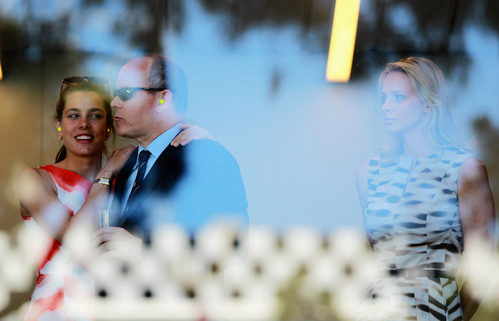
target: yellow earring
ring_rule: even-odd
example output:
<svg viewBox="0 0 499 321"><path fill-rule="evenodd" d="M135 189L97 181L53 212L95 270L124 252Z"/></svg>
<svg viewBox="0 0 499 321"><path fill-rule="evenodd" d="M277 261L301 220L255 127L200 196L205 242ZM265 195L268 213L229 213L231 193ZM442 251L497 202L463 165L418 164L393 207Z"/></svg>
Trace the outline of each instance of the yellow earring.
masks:
<svg viewBox="0 0 499 321"><path fill-rule="evenodd" d="M165 100L164 102L164 99L160 99L159 102L160 104L164 104Z"/></svg>
<svg viewBox="0 0 499 321"><path fill-rule="evenodd" d="M110 133L111 129L109 128L107 128L107 133Z"/></svg>
<svg viewBox="0 0 499 321"><path fill-rule="evenodd" d="M61 126L59 126L58 128L57 126L57 131L61 132L62 130Z"/></svg>

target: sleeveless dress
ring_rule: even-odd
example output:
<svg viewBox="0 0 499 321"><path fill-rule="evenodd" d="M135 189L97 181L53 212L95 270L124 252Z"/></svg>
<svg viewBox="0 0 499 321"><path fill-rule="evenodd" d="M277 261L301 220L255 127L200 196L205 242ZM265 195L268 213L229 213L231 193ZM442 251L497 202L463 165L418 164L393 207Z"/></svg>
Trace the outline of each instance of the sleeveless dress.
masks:
<svg viewBox="0 0 499 321"><path fill-rule="evenodd" d="M384 292L382 295L391 296L397 311L389 320L462 320L462 309L457 285L454 278L463 248L463 235L459 213L459 205L457 187L459 170L463 162L472 155L458 148L447 148L424 158L412 160L400 154L392 155L380 155L369 160L368 175L368 190L367 207L363 217L367 233L373 247L375 256L386 273L377 283L372 290L374 294Z"/></svg>
<svg viewBox="0 0 499 321"><path fill-rule="evenodd" d="M23 217L25 225L37 249L36 263L38 272L34 290L24 321L90 320L86 317L72 317L68 312L68 307L77 307L80 300L87 299L92 292L93 284L88 272L81 266L72 262L69 250L54 239L31 217ZM51 165L47 165L39 168L48 172L57 189L57 197L68 210L72 216L78 211L83 204L91 188L92 184L77 173Z"/></svg>

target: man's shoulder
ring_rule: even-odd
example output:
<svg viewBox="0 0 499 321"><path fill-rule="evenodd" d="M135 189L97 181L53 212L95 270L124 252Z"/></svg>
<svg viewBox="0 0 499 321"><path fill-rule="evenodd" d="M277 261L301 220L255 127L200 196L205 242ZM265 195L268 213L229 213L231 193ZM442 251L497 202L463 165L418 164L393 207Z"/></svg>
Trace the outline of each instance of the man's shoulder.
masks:
<svg viewBox="0 0 499 321"><path fill-rule="evenodd" d="M218 162L222 161L235 162L233 155L222 145L214 140L208 139L198 139L200 140L195 140L183 147L186 156L189 163L201 161L204 163L211 162Z"/></svg>
<svg viewBox="0 0 499 321"><path fill-rule="evenodd" d="M184 149L189 152L201 152L228 153L230 154L228 150L222 145L216 141L211 139L197 139L199 140L194 140L188 143L187 145L183 146Z"/></svg>

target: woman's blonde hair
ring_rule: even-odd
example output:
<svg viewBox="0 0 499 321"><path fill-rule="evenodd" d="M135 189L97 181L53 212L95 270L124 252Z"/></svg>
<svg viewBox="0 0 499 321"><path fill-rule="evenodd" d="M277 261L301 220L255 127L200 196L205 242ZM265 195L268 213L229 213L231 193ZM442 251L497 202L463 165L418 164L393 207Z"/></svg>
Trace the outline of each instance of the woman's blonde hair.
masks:
<svg viewBox="0 0 499 321"><path fill-rule="evenodd" d="M400 72L404 73L408 76L412 83L420 100L427 106L429 111L425 126L427 136L434 147L442 148L460 145L456 137L457 131L450 110L450 102L444 77L440 69L435 63L428 59L420 57L407 57L396 62L388 63L379 78L379 89L387 75L393 72Z"/></svg>

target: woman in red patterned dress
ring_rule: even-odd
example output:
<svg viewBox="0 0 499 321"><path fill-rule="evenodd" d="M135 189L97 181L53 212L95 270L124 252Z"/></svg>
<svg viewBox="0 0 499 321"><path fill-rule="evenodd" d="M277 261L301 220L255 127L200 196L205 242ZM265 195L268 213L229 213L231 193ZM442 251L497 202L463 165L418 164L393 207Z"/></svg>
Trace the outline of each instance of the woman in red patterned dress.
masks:
<svg viewBox="0 0 499 321"><path fill-rule="evenodd" d="M36 244L38 250L36 256L38 275L25 320L89 320L88 316L71 316L70 308L93 295L93 283L84 265L85 258L75 259L63 242L68 234L73 234L75 226L97 227L97 213L105 208L109 189L109 179L116 175L136 147L130 146L114 151L107 161L103 164L103 154L106 148L106 141L114 132L109 93L106 80L94 77L76 77L64 78L56 108L54 124L63 145L57 155L55 164L25 169L18 178L18 186L22 216L26 226L32 233L33 239L26 240ZM187 143L201 132L197 126L194 130L180 133L171 144Z"/></svg>
<svg viewBox="0 0 499 321"><path fill-rule="evenodd" d="M83 281L88 274L81 265L74 265L68 249L62 243L66 233L70 229L85 222L95 226L96 214L104 206L109 186L105 181L94 182L95 178L103 177L110 178L119 171L133 149L131 146L115 151L105 164L101 166L106 141L114 132L109 92L105 80L93 77L70 77L63 81L55 115L54 122L59 138L63 144L56 158L56 164L34 168L26 168L19 177L18 186L22 216L26 226L37 243L36 257L38 273L36 284L25 320L66 320L70 318L67 308L71 301L82 299L81 295L92 294L91 283ZM74 271L74 266L80 266L79 271ZM75 277L69 270L79 275Z"/></svg>

